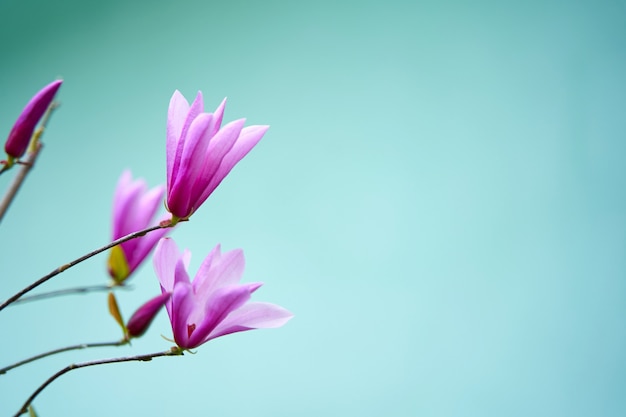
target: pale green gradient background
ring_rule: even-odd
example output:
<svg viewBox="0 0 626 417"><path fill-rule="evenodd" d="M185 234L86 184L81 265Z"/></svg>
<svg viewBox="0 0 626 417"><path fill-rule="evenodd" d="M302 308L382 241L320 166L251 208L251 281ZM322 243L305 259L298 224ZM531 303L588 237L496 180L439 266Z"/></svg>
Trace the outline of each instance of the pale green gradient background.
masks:
<svg viewBox="0 0 626 417"><path fill-rule="evenodd" d="M165 125L168 100L176 88L191 99L200 88L210 110L228 95L226 121L247 116L249 124L271 124L269 132L188 223L173 233L178 244L193 251L192 271L215 244L246 250L246 281L265 281L254 299L278 303L296 313L285 328L244 333L218 339L183 357L82 369L63 376L34 402L41 416L197 415L202 416L620 416L626 415L626 115L626 5L623 1L441 2L317 2L5 1L0 4L0 133L5 136L30 95L59 75L66 79L58 97L63 103L51 122L40 161L0 228L0 298L6 297L52 269L108 241L112 190L122 169L129 167L152 185L165 181ZM119 330L107 314L104 294L92 294L12 307L0 313L0 366L66 344L117 339ZM11 415L42 380L70 362L163 350L171 346L158 335L172 335L163 312L147 335L130 347L61 354L0 376L0 415ZM107 282L102 255L56 278L41 290ZM134 277L135 291L119 294L125 316L159 289L149 262ZM13 173L0 177L0 187L6 188Z"/></svg>

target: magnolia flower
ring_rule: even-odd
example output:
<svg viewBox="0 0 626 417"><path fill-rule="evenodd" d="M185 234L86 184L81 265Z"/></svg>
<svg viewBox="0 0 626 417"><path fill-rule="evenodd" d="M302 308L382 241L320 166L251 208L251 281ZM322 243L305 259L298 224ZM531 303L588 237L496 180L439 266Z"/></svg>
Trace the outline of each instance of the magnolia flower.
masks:
<svg viewBox="0 0 626 417"><path fill-rule="evenodd" d="M146 183L141 179L133 181L131 172L127 170L122 173L117 185L113 201L113 228L112 239L116 240L131 233L136 232L157 224L154 220L155 214L161 203L165 191L163 186L158 186L148 191ZM108 262L109 273L116 283L120 283L127 279L148 255L157 243L169 230L164 228L153 231L144 236L129 240L112 248Z"/></svg>
<svg viewBox="0 0 626 417"><path fill-rule="evenodd" d="M47 85L32 97L16 121L9 135L5 144L5 150L9 158L8 165L12 165L14 159L22 157L26 151L36 126L53 100L56 93L62 84L62 80L57 80Z"/></svg>
<svg viewBox="0 0 626 417"><path fill-rule="evenodd" d="M179 91L175 91L170 101L167 125L167 207L173 216L173 220L188 218L209 196L231 170L259 141L269 127L257 125L243 128L245 119L239 119L221 127L226 99L221 103L214 113L204 113L202 93L199 91L191 107Z"/></svg>
<svg viewBox="0 0 626 417"><path fill-rule="evenodd" d="M273 328L282 326L293 316L290 312L274 304L258 302L249 302L251 294L260 287L261 283L238 284L244 269L245 262L242 250L235 250L220 254L220 245L216 246L204 260L191 283L187 271L190 258L190 252L180 253L174 241L168 237L159 241L153 259L155 270L160 282L163 293L171 293L172 297L165 303L171 323L175 342L183 349L192 349L212 339L232 333L260 328Z"/></svg>

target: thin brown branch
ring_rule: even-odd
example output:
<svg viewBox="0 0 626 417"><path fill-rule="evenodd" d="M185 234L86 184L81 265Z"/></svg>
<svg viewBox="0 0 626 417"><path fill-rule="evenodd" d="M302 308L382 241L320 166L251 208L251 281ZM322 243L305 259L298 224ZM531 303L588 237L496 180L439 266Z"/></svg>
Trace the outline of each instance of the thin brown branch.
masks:
<svg viewBox="0 0 626 417"><path fill-rule="evenodd" d="M29 296L22 297L12 303L14 305L61 296L75 294L83 294L95 292L108 291L120 289L125 290L129 290L134 287L131 285L104 285L95 285L89 286L68 288L64 289L41 293Z"/></svg>
<svg viewBox="0 0 626 417"><path fill-rule="evenodd" d="M155 226L150 227L140 231L132 233L114 241L100 248L86 254L66 264L60 266L12 296L0 305L0 311L23 296L24 295L40 285L46 282L55 276L76 265L98 254L126 241L143 236L148 233L159 229L173 227L172 222L166 222Z"/></svg>
<svg viewBox="0 0 626 417"><path fill-rule="evenodd" d="M69 346L53 350L39 354L15 363L6 367L0 369L0 375L4 374L10 370L34 361L40 359L60 353L73 350L77 350L96 347L100 347L121 346L129 343L127 339L123 339L118 341L112 342L86 343L74 345Z"/></svg>
<svg viewBox="0 0 626 417"><path fill-rule="evenodd" d="M27 175L34 166L42 148L42 144L40 140L44 132L53 112L60 105L56 102L52 102L46 111L39 126L34 133L30 141L29 148L27 155L27 160L20 163L21 167L19 171L5 195L0 203L0 221L1 221L25 180ZM6 167L1 170L1 173L5 171Z"/></svg>
<svg viewBox="0 0 626 417"><path fill-rule="evenodd" d="M13 417L17 417L27 412L28 408L36 397L40 393L55 380L62 375L75 369L105 364L125 362L136 361L151 361L154 357L171 356L179 356L183 355L183 350L178 347L172 347L171 349L163 352L126 357L99 360L69 365L56 373L49 378L33 392L29 398L25 402L20 409Z"/></svg>
<svg viewBox="0 0 626 417"><path fill-rule="evenodd" d="M42 148L41 142L38 142L33 151L28 153L27 160L23 163L21 165L20 169L0 203L0 222L3 218L8 209L25 180L27 175L33 167Z"/></svg>

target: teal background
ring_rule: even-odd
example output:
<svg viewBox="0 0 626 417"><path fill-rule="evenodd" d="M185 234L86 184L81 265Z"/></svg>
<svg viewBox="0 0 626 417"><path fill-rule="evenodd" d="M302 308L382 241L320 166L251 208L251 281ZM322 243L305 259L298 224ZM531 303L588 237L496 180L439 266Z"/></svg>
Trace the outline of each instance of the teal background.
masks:
<svg viewBox="0 0 626 417"><path fill-rule="evenodd" d="M249 124L270 124L270 131L192 218L172 233L179 245L193 251L192 272L215 244L246 250L246 281L265 281L254 299L277 303L293 311L296 317L282 329L248 332L218 339L198 348L196 355L82 369L63 376L41 394L34 403L40 416L198 415L203 416L620 416L626 415L626 187L626 3L622 1L442 1L336 2L82 1L4 0L0 7L0 133L6 136L27 100L40 88L60 76L65 80L58 97L63 103L49 125L41 158L0 227L0 298L4 299L61 264L103 244L109 239L111 198L119 174L128 167L152 186L165 181L165 126L168 101L176 88L190 100L201 89L210 111L227 95L226 121L246 116ZM76 343L116 340L120 332L107 313L104 294L89 294L14 306L0 312L0 367L45 350ZM32 391L51 374L71 362L167 350L171 331L163 312L148 333L129 347L67 353L16 369L0 377L0 415L12 415ZM41 291L107 282L104 256L99 256L53 279ZM118 293L125 317L159 289L149 261L133 279L134 290ZM5 190L15 172L0 176L0 187Z"/></svg>

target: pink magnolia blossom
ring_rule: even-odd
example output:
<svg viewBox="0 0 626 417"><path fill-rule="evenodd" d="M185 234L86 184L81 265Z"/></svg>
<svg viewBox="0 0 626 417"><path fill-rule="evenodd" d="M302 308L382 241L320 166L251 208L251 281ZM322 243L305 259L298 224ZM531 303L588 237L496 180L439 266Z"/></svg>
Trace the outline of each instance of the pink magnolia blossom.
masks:
<svg viewBox="0 0 626 417"><path fill-rule="evenodd" d="M232 333L260 328L275 328L283 325L293 316L290 312L274 304L258 302L249 302L251 294L260 287L261 283L239 284L243 272L245 263L242 250L235 250L220 254L220 244L216 246L204 260L191 283L187 271L190 255L188 251L180 253L174 241L168 237L159 241L153 259L155 270L160 282L163 293L171 293L172 297L166 303L175 341L181 348L192 349L212 339Z"/></svg>
<svg viewBox="0 0 626 417"><path fill-rule="evenodd" d="M43 88L29 101L16 121L9 135L5 144L5 150L10 159L17 159L23 156L28 146L36 126L53 100L56 93L62 84L62 80L56 80Z"/></svg>
<svg viewBox="0 0 626 417"><path fill-rule="evenodd" d="M170 293L163 293L151 299L140 307L132 316L129 320L126 326L129 337L139 337L143 335L157 314L171 295Z"/></svg>
<svg viewBox="0 0 626 417"><path fill-rule="evenodd" d="M134 232L142 230L158 223L154 220L156 212L161 205L165 189L162 185L149 190L144 180L140 179L134 180L130 171L126 169L122 174L117 184L113 201L113 224L112 239L115 240ZM129 240L112 248L108 263L108 269L111 276L117 283L121 283L130 276L153 249L161 237L165 236L169 229L158 229L138 238Z"/></svg>
<svg viewBox="0 0 626 417"><path fill-rule="evenodd" d="M203 95L199 91L191 107L179 91L175 91L170 101L167 125L167 209L178 219L188 218L209 196L237 163L257 144L269 127L258 125L244 127L245 119L240 119L221 126L226 99L221 103L214 113L204 113Z"/></svg>

